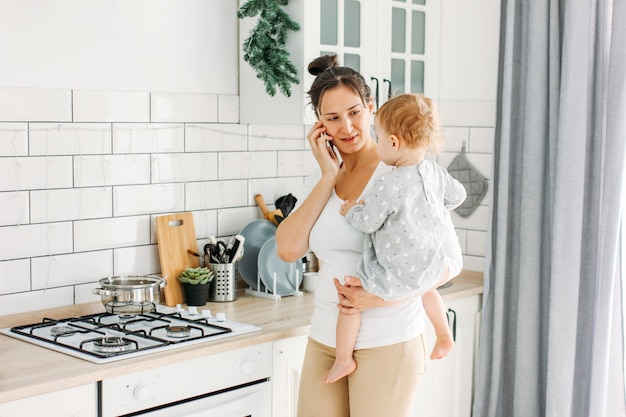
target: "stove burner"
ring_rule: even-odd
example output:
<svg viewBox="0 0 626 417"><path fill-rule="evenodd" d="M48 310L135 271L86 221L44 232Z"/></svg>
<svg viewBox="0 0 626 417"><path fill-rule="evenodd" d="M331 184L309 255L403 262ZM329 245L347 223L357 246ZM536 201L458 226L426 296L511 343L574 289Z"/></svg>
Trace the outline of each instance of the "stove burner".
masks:
<svg viewBox="0 0 626 417"><path fill-rule="evenodd" d="M68 336L73 334L77 332L77 329L73 327L66 325L58 325L51 328L50 333L52 337L59 337Z"/></svg>
<svg viewBox="0 0 626 417"><path fill-rule="evenodd" d="M94 341L94 350L101 352L111 353L112 352L121 352L126 350L131 345L130 341L121 337L115 336L106 336L102 338Z"/></svg>
<svg viewBox="0 0 626 417"><path fill-rule="evenodd" d="M190 336L191 331L190 327L186 326L168 326L166 329L166 333L168 337L181 338L185 338Z"/></svg>
<svg viewBox="0 0 626 417"><path fill-rule="evenodd" d="M122 314L118 316L120 325L121 324L124 324L130 322L130 321L135 319L137 316L132 314Z"/></svg>

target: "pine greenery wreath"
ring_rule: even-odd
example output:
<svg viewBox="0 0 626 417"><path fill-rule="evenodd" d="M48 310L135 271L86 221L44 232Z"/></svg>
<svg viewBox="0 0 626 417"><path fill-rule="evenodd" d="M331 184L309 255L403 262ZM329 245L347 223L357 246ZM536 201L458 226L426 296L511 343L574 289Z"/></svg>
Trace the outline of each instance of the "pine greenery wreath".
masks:
<svg viewBox="0 0 626 417"><path fill-rule="evenodd" d="M256 26L251 31L249 36L243 43L244 60L249 63L256 73L257 78L264 82L267 94L274 97L278 88L287 98L291 96L291 84L298 84L297 69L291 62L289 53L286 48L287 30L299 31L300 27L280 6L288 5L288 0L250 0L239 8L237 14L239 18L259 16Z"/></svg>

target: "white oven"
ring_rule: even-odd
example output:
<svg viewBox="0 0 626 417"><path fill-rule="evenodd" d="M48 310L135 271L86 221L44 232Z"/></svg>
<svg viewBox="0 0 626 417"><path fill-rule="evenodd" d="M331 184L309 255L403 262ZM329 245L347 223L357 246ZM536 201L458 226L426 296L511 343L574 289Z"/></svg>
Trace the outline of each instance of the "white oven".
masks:
<svg viewBox="0 0 626 417"><path fill-rule="evenodd" d="M100 415L104 417L133 416L176 417L180 416L193 417L207 416L214 417L271 417L271 391L272 351L271 342L203 357L103 380L99 384Z"/></svg>

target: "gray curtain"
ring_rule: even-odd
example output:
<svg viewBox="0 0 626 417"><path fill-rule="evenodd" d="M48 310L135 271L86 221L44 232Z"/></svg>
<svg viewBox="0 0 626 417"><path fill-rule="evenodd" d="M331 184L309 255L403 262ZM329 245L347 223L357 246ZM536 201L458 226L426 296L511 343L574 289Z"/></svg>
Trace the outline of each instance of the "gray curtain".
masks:
<svg viewBox="0 0 626 417"><path fill-rule="evenodd" d="M626 0L502 0L499 85L489 246L487 255L482 328L473 415L507 417L625 417L624 348L620 233L626 156Z"/></svg>

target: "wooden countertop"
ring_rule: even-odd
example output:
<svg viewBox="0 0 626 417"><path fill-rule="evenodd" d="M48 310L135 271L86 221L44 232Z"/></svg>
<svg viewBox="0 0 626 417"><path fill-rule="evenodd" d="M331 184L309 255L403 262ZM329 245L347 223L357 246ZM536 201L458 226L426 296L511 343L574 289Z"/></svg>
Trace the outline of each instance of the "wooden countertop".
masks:
<svg viewBox="0 0 626 417"><path fill-rule="evenodd" d="M313 307L313 294L305 293L303 297L285 297L278 301L248 296L242 292L236 301L223 303L207 303L204 309L211 309L212 313L224 312L229 320L254 324L261 327L261 331L181 348L105 364L96 364L0 334L0 352L2 365L0 369L0 403L19 399L94 382L120 375L248 346L307 334ZM58 319L106 311L101 303L92 303L0 317L0 329L39 322L44 317ZM446 302L482 293L483 276L482 272L464 271L453 280L453 286L439 290Z"/></svg>

